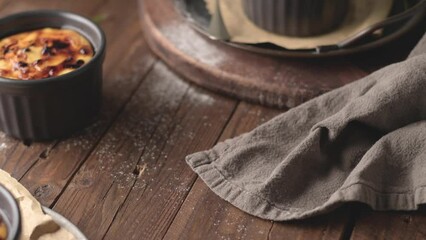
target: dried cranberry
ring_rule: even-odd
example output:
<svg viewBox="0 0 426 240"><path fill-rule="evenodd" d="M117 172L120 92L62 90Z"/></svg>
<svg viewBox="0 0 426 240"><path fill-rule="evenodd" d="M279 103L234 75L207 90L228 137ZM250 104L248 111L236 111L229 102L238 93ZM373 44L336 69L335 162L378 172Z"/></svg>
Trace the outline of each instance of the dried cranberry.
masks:
<svg viewBox="0 0 426 240"><path fill-rule="evenodd" d="M52 46L52 48L61 49L63 49L69 47L70 44L68 42L64 42L59 40L54 40Z"/></svg>
<svg viewBox="0 0 426 240"><path fill-rule="evenodd" d="M20 68L24 68L28 67L28 64L25 62L19 61L18 64Z"/></svg>

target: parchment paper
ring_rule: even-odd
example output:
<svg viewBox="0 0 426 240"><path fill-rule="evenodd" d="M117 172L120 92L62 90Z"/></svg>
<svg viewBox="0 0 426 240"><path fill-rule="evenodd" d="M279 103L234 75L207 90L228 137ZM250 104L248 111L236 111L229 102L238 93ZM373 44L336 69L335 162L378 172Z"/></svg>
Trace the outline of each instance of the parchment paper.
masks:
<svg viewBox="0 0 426 240"><path fill-rule="evenodd" d="M252 23L245 14L242 5L242 0L219 0L220 9L224 24L232 42L253 44L258 43L271 43L289 49L311 49L318 46L336 44L352 35L369 26L385 19L391 10L392 4L392 0L352 0L350 3L350 9L352 9L343 23L337 30L326 34L312 37L303 37L305 38L283 36L266 31ZM216 10L215 3L216 0L206 0L207 7L213 16Z"/></svg>
<svg viewBox="0 0 426 240"><path fill-rule="evenodd" d="M22 226L20 239L23 240L33 239L48 240L71 240L75 239L73 235L56 224L50 216L45 214L42 210L40 203L32 196L28 190L6 172L0 169L0 183L6 187L10 191L17 201L20 207Z"/></svg>

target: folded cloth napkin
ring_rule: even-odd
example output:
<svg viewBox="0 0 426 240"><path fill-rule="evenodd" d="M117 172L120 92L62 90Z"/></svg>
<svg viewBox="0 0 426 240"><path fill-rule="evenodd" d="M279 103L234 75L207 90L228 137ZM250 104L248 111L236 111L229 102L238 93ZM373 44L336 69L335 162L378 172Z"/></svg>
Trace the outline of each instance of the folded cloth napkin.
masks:
<svg viewBox="0 0 426 240"><path fill-rule="evenodd" d="M188 156L186 161L216 194L247 213L270 220L282 220L301 219L328 212L346 202L356 201L365 203L377 210L414 210L426 201L426 34L406 60L386 67L360 80L325 94L288 111L278 116L250 132L216 145L213 149Z"/></svg>

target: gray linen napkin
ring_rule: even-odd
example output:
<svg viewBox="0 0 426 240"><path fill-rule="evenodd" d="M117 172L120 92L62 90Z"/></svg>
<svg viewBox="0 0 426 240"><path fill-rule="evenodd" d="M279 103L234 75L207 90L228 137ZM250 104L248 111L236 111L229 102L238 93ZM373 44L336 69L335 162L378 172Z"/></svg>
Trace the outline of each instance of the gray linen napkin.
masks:
<svg viewBox="0 0 426 240"><path fill-rule="evenodd" d="M386 67L362 79L316 98L284 113L250 132L216 145L213 149L188 156L186 160L192 168L216 194L247 213L270 220L282 220L301 219L328 212L346 202L353 201L363 202L378 210L415 210L421 204L426 203L426 34L406 60Z"/></svg>

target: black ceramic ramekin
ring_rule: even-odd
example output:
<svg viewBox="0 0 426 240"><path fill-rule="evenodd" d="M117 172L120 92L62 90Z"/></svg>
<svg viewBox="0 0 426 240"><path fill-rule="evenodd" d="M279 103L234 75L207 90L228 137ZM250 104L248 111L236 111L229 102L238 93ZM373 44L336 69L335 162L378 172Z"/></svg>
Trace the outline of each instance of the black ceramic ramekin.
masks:
<svg viewBox="0 0 426 240"><path fill-rule="evenodd" d="M21 223L20 225L20 212L19 207L15 199L9 191L0 184L0 219L6 224L8 233L7 240L15 240L19 239Z"/></svg>
<svg viewBox="0 0 426 240"><path fill-rule="evenodd" d="M341 23L347 12L349 0L243 0L243 4L244 10L247 16L253 23L266 30L283 35L302 37L317 35L331 31Z"/></svg>
<svg viewBox="0 0 426 240"><path fill-rule="evenodd" d="M0 78L0 129L7 134L23 140L46 140L65 136L92 123L96 118L100 109L102 93L102 66L105 55L106 40L103 31L93 22L81 16L72 13L59 11L43 10L19 13L0 19L0 38L21 32L48 27L72 29L86 37L91 43L95 52L93 59L79 68L69 73L59 76L49 78L33 80L16 80Z"/></svg>

